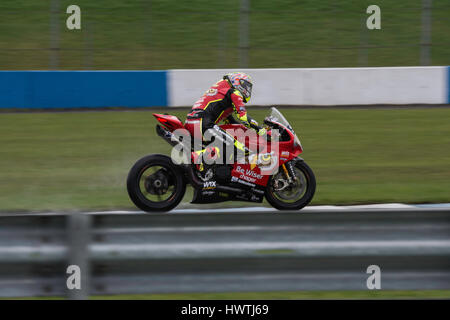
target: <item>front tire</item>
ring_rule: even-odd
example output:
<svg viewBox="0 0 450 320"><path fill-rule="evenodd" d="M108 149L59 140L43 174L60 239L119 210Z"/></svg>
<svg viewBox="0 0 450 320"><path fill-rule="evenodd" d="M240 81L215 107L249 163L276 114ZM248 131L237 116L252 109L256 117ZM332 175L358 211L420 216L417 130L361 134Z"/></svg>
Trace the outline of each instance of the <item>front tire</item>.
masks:
<svg viewBox="0 0 450 320"><path fill-rule="evenodd" d="M270 176L265 193L266 200L275 208L279 210L299 210L309 204L315 194L316 184L315 176L311 168L301 159L296 159L291 163L296 172L297 180L295 187L302 188L298 190L298 199L289 200L289 194L284 194L276 188L276 181L279 175L284 175L281 169L277 174ZM296 195L294 187L290 189L294 189L292 198Z"/></svg>
<svg viewBox="0 0 450 320"><path fill-rule="evenodd" d="M127 190L130 198L135 205L142 210L148 212L161 212L168 211L174 208L180 203L184 196L186 188L186 184L182 170L173 163L170 157L163 155L150 155L144 157L137 161L128 174L127 183Z"/></svg>

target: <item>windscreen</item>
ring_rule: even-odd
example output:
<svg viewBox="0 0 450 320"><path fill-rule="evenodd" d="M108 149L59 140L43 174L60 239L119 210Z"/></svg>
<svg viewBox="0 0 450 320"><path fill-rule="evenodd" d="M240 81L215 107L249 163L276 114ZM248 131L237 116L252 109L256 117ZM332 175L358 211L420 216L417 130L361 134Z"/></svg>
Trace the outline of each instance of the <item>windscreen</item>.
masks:
<svg viewBox="0 0 450 320"><path fill-rule="evenodd" d="M274 121L278 122L284 126L285 126L293 133L294 137L294 143L302 147L300 141L292 127L286 119L281 113L280 111L279 111L274 107L271 108L270 118Z"/></svg>

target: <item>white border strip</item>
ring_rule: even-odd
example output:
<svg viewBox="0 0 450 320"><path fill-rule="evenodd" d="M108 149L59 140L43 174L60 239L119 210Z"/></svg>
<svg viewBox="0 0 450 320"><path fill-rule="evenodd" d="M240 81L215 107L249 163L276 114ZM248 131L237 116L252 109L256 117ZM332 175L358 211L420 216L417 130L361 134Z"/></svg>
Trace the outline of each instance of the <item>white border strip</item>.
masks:
<svg viewBox="0 0 450 320"><path fill-rule="evenodd" d="M438 66L436 67L394 67L372 68L303 68L281 69L238 69L251 75L255 83L252 99L249 104L262 105L359 105L382 104L446 104L448 99L447 86L447 67ZM213 84L221 79L223 75L236 69L182 69L178 70L167 70L168 88L168 106L192 106L197 99Z"/></svg>

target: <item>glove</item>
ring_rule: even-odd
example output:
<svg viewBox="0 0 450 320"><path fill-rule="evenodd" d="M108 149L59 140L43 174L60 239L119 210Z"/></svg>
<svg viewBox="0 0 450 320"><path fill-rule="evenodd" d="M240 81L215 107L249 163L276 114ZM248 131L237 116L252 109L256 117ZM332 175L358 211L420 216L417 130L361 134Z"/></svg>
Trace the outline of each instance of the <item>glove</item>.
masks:
<svg viewBox="0 0 450 320"><path fill-rule="evenodd" d="M267 134L267 130L264 128L260 128L257 133L258 133L259 136L263 136Z"/></svg>

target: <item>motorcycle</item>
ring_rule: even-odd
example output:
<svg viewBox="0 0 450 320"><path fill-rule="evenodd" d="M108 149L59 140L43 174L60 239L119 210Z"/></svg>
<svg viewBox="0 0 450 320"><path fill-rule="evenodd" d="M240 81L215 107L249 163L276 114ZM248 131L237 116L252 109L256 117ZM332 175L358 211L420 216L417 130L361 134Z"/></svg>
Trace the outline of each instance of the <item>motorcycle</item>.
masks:
<svg viewBox="0 0 450 320"><path fill-rule="evenodd" d="M287 120L276 108L272 107L270 115L263 119L267 134L264 143L257 139L246 139L245 146L252 151L245 161L234 160L232 164L215 163L208 165L192 161L198 153L189 136L176 134L180 131L187 131L180 119L173 115L152 113L159 122L156 127L157 134L176 149L180 150L179 158L158 154L149 155L138 160L130 170L127 180L127 190L130 198L137 207L146 212L157 212L170 211L181 202L185 194L187 183L193 187L194 193L191 203L214 203L226 201L244 201L260 203L265 199L278 210L299 210L306 206L313 198L316 186L315 176L312 170L299 155L303 150L300 140ZM239 132L244 133L249 129L239 124L222 124L221 128L232 133ZM220 150L212 149L213 156L217 156ZM204 141L200 147L205 148ZM190 157L191 161L186 161Z"/></svg>

